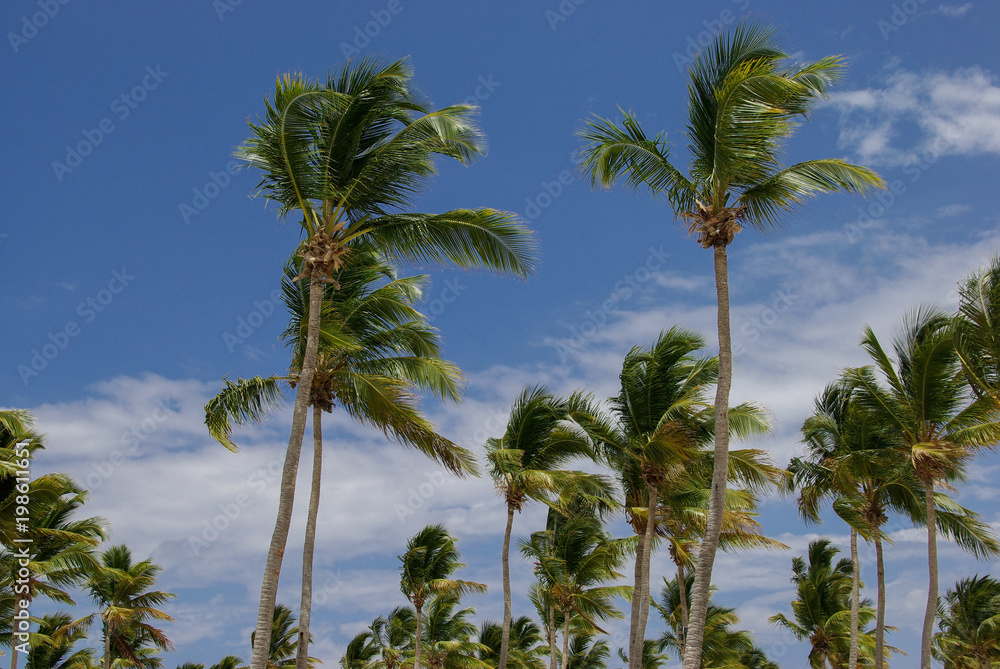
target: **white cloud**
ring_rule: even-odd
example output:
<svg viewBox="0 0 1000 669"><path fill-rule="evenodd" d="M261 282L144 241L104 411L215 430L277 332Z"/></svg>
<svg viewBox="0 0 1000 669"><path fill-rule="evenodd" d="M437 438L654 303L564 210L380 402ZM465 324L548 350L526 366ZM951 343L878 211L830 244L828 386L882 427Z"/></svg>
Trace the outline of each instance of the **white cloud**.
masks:
<svg viewBox="0 0 1000 669"><path fill-rule="evenodd" d="M970 2L960 6L954 5L940 5L935 12L948 17L959 18L963 17L974 5Z"/></svg>
<svg viewBox="0 0 1000 669"><path fill-rule="evenodd" d="M883 87L832 93L829 103L842 112L839 145L854 151L865 163L915 166L920 170L945 155L1000 154L1000 89L989 71L980 67L958 69L952 72L912 72L896 67L891 69ZM954 9L959 17L970 5Z"/></svg>

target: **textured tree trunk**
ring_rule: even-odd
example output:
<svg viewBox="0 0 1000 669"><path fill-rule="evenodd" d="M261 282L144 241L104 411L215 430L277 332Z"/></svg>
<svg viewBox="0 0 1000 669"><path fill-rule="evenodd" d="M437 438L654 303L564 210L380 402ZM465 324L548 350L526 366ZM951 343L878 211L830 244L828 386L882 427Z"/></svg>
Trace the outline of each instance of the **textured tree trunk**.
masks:
<svg viewBox="0 0 1000 669"><path fill-rule="evenodd" d="M111 661L111 642L110 637L111 633L110 626L105 623L104 657L104 669L110 669Z"/></svg>
<svg viewBox="0 0 1000 669"><path fill-rule="evenodd" d="M685 655L686 639L686 630L689 624L688 620L689 616L686 587L686 576L683 563L677 562L679 593L679 600L681 611L681 629L678 638L678 642L681 662L683 663Z"/></svg>
<svg viewBox="0 0 1000 669"><path fill-rule="evenodd" d="M727 255L725 245L716 245L714 249L714 258L718 305L719 372L714 410L715 432L714 462L711 494L705 532L698 559L692 593L688 635L686 641L686 651L683 669L700 669L704 634L713 567L721 529L728 473L728 447L729 441L728 406L732 377L732 362L728 284Z"/></svg>
<svg viewBox="0 0 1000 669"><path fill-rule="evenodd" d="M850 642L848 667L855 669L858 661L860 590L860 569L857 544L857 531L851 526L850 531L850 545L852 565L852 586L850 620Z"/></svg>
<svg viewBox="0 0 1000 669"><path fill-rule="evenodd" d="M878 532L880 528L876 528L875 538L877 581L876 637L875 642L875 668L884 669L884 655L885 579L882 542Z"/></svg>
<svg viewBox="0 0 1000 669"><path fill-rule="evenodd" d="M634 575L633 595L631 603L629 647L629 660L628 665L629 669L634 669L633 660L635 642L634 641L640 624L639 619L639 613L641 605L641 583L643 582L644 564L645 531L641 534L637 534L637 549L635 558Z"/></svg>
<svg viewBox="0 0 1000 669"><path fill-rule="evenodd" d="M555 620L555 611L553 607L549 606L547 611L549 624L548 628L549 632L549 640L550 660L549 665L550 669L555 669L556 655L556 643Z"/></svg>
<svg viewBox="0 0 1000 669"><path fill-rule="evenodd" d="M927 519L928 545L929 588L921 643L921 669L931 669L931 648L938 596L938 567L936 537L936 518L934 502L934 481L929 477L922 477L925 489L925 502Z"/></svg>
<svg viewBox="0 0 1000 669"><path fill-rule="evenodd" d="M320 498L322 474L322 411L320 407L313 405L312 409L314 442L312 476L303 554L302 587L296 660L296 669L307 669L308 662L309 630L311 618L312 584L313 561L317 520Z"/></svg>
<svg viewBox="0 0 1000 669"><path fill-rule="evenodd" d="M641 582L635 585L640 587L639 594L633 593L633 606L636 599L640 599L637 619L638 625L632 632L630 639L629 669L641 669L646 627L648 618L650 592L649 583L651 552L656 521L656 512L658 497L658 488L654 485L649 485L649 496L647 508L647 520L642 548L642 575Z"/></svg>
<svg viewBox="0 0 1000 669"><path fill-rule="evenodd" d="M514 507L508 503L507 508L507 519L503 544L502 561L502 571L504 606L504 614L502 628L502 635L500 652L498 664L498 669L506 669L509 645L512 611L509 565L509 554L510 540L514 515Z"/></svg>
<svg viewBox="0 0 1000 669"><path fill-rule="evenodd" d="M277 517L265 564L251 664L251 669L266 669L277 588L283 556L291 521L297 471L317 358L323 286L319 270L313 268L310 273L309 312L306 344L302 368L296 389L296 399L293 411L292 427L281 477Z"/></svg>
<svg viewBox="0 0 1000 669"><path fill-rule="evenodd" d="M561 668L564 669L568 669L569 657L569 642L570 612L569 608L564 608L564 621L563 644L563 648Z"/></svg>
<svg viewBox="0 0 1000 669"><path fill-rule="evenodd" d="M422 606L415 606L416 612L416 622L414 648L414 662L413 669L420 669L420 653L422 640L421 638Z"/></svg>

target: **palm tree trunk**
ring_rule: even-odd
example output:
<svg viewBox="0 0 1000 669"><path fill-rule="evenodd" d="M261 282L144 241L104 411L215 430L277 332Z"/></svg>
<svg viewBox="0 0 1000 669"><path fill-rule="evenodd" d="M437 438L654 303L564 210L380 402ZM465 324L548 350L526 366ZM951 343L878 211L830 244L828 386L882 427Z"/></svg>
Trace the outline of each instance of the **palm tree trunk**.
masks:
<svg viewBox="0 0 1000 669"><path fill-rule="evenodd" d="M413 669L420 669L420 654L422 638L421 640L422 606L415 606L416 612L416 620L414 646L414 662Z"/></svg>
<svg viewBox="0 0 1000 669"><path fill-rule="evenodd" d="M635 558L633 595L631 603L629 647L629 669L633 669L633 659L636 635L640 625L639 618L639 613L641 605L641 587L644 577L644 573L645 561L644 563L645 531L641 534L637 534L637 549Z"/></svg>
<svg viewBox="0 0 1000 669"><path fill-rule="evenodd" d="M549 623L548 627L549 637L550 660L549 665L550 669L555 669L556 655L556 643L555 620L555 612L554 607L550 606L548 608L548 617Z"/></svg>
<svg viewBox="0 0 1000 669"><path fill-rule="evenodd" d="M877 586L876 632L875 645L875 668L884 669L884 639L885 597L885 579L882 542L879 533L881 529L877 528L874 539L876 552Z"/></svg>
<svg viewBox="0 0 1000 669"><path fill-rule="evenodd" d="M648 619L650 592L649 579L652 543L656 520L656 513L658 498L658 486L649 484L649 496L647 510L647 520L644 539L642 546L642 559L643 565L641 582L636 584L639 588L639 594L633 593L633 607L637 598L639 599L639 609L637 618L638 626L632 630L630 640L629 669L641 669L646 627Z"/></svg>
<svg viewBox="0 0 1000 669"><path fill-rule="evenodd" d="M507 519L503 544L502 561L502 571L504 606L504 612L500 653L498 664L498 669L506 669L509 645L512 611L509 565L509 554L510 540L514 515L514 507L508 502L507 509Z"/></svg>
<svg viewBox="0 0 1000 669"><path fill-rule="evenodd" d="M687 652L682 669L700 669L704 634L713 567L721 529L728 473L728 445L729 441L728 406L732 377L732 358L730 328L730 310L728 288L727 254L725 244L714 245L714 259L718 306L719 370L714 410L715 440L712 486L705 532L698 558L692 594L689 627L686 643Z"/></svg>
<svg viewBox="0 0 1000 669"><path fill-rule="evenodd" d="M297 471L317 358L323 285L319 269L313 267L310 271L309 311L306 344L301 372L296 389L296 399L293 411L292 427L281 477L277 517L265 564L251 664L250 669L266 669L277 588L283 556L291 521Z"/></svg>
<svg viewBox="0 0 1000 669"><path fill-rule="evenodd" d="M681 629L677 639L680 655L680 659L683 664L685 655L686 639L686 631L689 623L688 619L689 617L686 587L686 576L683 563L677 562L679 593L679 600L681 611Z"/></svg>
<svg viewBox="0 0 1000 669"><path fill-rule="evenodd" d="M848 667L855 669L858 661L860 586L860 569L857 544L857 532L854 527L850 527L850 545L852 565L852 585L850 619L850 642Z"/></svg>
<svg viewBox="0 0 1000 669"><path fill-rule="evenodd" d="M111 633L109 625L105 621L104 657L104 669L110 669L111 661L111 638L110 640Z"/></svg>
<svg viewBox="0 0 1000 669"><path fill-rule="evenodd" d="M304 545L300 610L296 663L296 669L307 669L308 662L309 630L311 618L312 582L313 561L318 511L320 499L322 472L322 409L313 404L313 461L311 486Z"/></svg>
<svg viewBox="0 0 1000 669"><path fill-rule="evenodd" d="M938 567L936 537L936 520L934 498L934 480L928 476L922 477L925 489L925 500L927 521L929 582L927 604L925 612L921 645L921 669L931 669L931 648L938 596Z"/></svg>
<svg viewBox="0 0 1000 669"><path fill-rule="evenodd" d="M564 621L563 644L563 648L561 668L564 669L568 669L569 659L569 642L570 612L569 608L564 608Z"/></svg>

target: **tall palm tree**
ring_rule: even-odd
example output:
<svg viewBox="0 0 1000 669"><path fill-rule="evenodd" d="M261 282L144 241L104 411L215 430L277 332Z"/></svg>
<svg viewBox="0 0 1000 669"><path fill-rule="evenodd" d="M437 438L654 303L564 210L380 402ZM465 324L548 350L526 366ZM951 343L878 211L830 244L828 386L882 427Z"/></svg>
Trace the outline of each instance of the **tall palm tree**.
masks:
<svg viewBox="0 0 1000 669"><path fill-rule="evenodd" d="M462 373L453 365L440 357L440 335L414 307L421 296L424 277L399 278L391 267L372 249L356 248L335 275L339 288L328 285L324 291L320 349L310 397L313 422L313 468L304 547L297 667L303 669L308 653L308 637L311 615L312 569L322 472L322 414L339 406L359 422L376 427L404 445L419 449L459 474L474 466L472 453L440 436L419 410L416 392L429 391L442 399L458 400ZM211 435L233 450L232 425L260 419L281 400L281 383L297 383L303 357L309 302L305 286L293 280L299 263L288 263L282 285L283 297L291 317L283 338L294 354L290 375L226 382L225 388L206 405L206 421Z"/></svg>
<svg viewBox="0 0 1000 669"><path fill-rule="evenodd" d="M458 210L442 214L404 213L434 171L434 157L440 155L467 163L483 153L481 138L470 118L471 107L460 105L432 111L421 103L411 83L412 71L405 60L387 64L368 58L345 64L324 82L306 80L305 76L287 74L277 80L274 99L267 101L265 117L250 126L252 133L237 155L263 172L257 193L278 203L280 217L292 216L301 226L304 239L298 252L303 261L300 276L309 281L310 314L290 437L281 482L278 513L265 567L257 624L259 641L251 661L251 669L264 669L267 654L262 641L270 626L281 563L291 517L296 473L318 352L323 284L340 267L352 241L363 240L394 259L481 268L526 277L532 270L533 244L526 229L513 215L490 209Z"/></svg>
<svg viewBox="0 0 1000 669"><path fill-rule="evenodd" d="M631 595L631 587L604 585L622 576L616 571L624 561L627 549L624 541L612 539L593 516L582 513L566 517L551 513L552 528L533 533L528 541L520 541L522 555L534 561L536 574L548 592L547 596L553 608L558 607L563 617L562 669L568 669L570 626L573 619L577 620L582 631L606 632L598 626L597 621L622 617L613 604L614 597Z"/></svg>
<svg viewBox="0 0 1000 669"><path fill-rule="evenodd" d="M156 577L162 569L149 559L134 563L130 549L124 545L116 545L109 548L101 554L101 566L88 578L87 589L91 598L99 607L104 644L103 659L104 669L111 669L113 659L140 665L150 665L150 658L140 650L151 646L161 650L171 649L172 645L164 632L152 625L149 621L171 621L172 617L158 608L176 595L154 589Z"/></svg>
<svg viewBox="0 0 1000 669"><path fill-rule="evenodd" d="M567 398L556 397L543 387L524 388L514 404L504 433L501 437L488 439L486 448L489 470L499 494L503 495L508 510L502 552L502 572L504 611L498 669L506 669L507 663L512 612L510 585L509 558L510 539L515 512L520 513L525 503L531 500L553 505L562 497L578 493L597 499L610 499L609 483L601 476L561 468L575 458L595 458L592 442L582 428L572 422L576 418L588 419L591 411L584 397L578 394Z"/></svg>
<svg viewBox="0 0 1000 669"><path fill-rule="evenodd" d="M695 514L683 505L692 501L692 488L700 487L705 461L704 447L712 438L714 413L707 398L710 387L717 379L718 359L709 356L696 357L695 353L704 347L704 340L696 333L675 327L662 333L650 348L635 347L626 355L620 377L621 387L618 395L610 399L613 423L599 431L606 455L617 475L624 494L626 514L637 540L629 645L630 669L639 669L650 601L649 584L650 562L655 533L678 539L689 538ZM746 404L731 409L728 415L732 429L740 436L767 432L768 426L762 411L754 405ZM765 488L769 477L778 480L777 470L757 461L754 455L743 452L739 467L733 469L734 478L745 477ZM675 556L678 543L671 547Z"/></svg>
<svg viewBox="0 0 1000 669"><path fill-rule="evenodd" d="M862 344L876 365L846 371L848 379L857 385L859 402L876 415L885 428L893 432L897 448L909 457L914 473L924 488L925 516L928 533L929 588L921 644L921 669L930 669L933 626L937 607L938 589L937 533L935 484L962 479L965 463L981 448L994 448L1000 439L1000 411L990 396L975 397L968 390L955 347L950 318L936 309L919 309L904 318L902 334L894 341L895 361L888 355L869 326L865 326ZM888 386L883 386L876 376L876 368Z"/></svg>
<svg viewBox="0 0 1000 669"><path fill-rule="evenodd" d="M699 653L713 565L721 523L727 474L728 426L727 413L732 374L727 257L727 248L738 231L747 226L761 231L774 228L810 194L833 191L864 192L885 186L881 178L869 169L834 159L812 160L785 167L779 162L783 143L793 132L798 118L804 117L814 102L824 96L842 68L842 58L829 57L803 65L786 65L787 54L781 49L774 30L754 21L739 21L731 30L723 31L697 57L689 70L689 122L686 133L692 153L687 176L671 163L664 134L649 138L631 113L626 114L622 127L607 119L595 118L580 134L586 143L581 166L593 185L607 187L622 178L632 189L646 188L656 196L665 195L678 219L686 220L702 248L713 249L718 303L719 375L715 402L716 454L708 530L700 552L696 584L693 594L690 642ZM685 661L685 669L695 669L697 660Z"/></svg>
<svg viewBox="0 0 1000 669"><path fill-rule="evenodd" d="M978 576L957 581L954 589L949 589L939 606L939 631L934 637L934 657L943 662L945 669L988 669L1000 665L1000 581L988 576Z"/></svg>
<svg viewBox="0 0 1000 669"><path fill-rule="evenodd" d="M465 565L459 562L460 555L455 546L455 540L442 525L429 525L408 540L405 553L400 557L401 590L415 608L416 616L413 669L420 669L421 643L422 636L421 621L423 607L431 597L456 596L469 592L485 593L488 586L480 583L449 578Z"/></svg>
<svg viewBox="0 0 1000 669"><path fill-rule="evenodd" d="M792 582L796 588L796 598L791 604L794 621L781 614L772 616L769 621L789 629L797 638L808 640L811 645L809 658L812 669L824 669L828 663L835 669L852 666L849 662L851 639L851 595L853 579L853 568L851 560L847 558L832 562L840 550L833 547L828 539L810 541L807 561L800 557L792 558ZM871 657L875 641L869 633L861 632L858 638L864 657ZM865 599L859 606L859 616L862 627L874 619L874 611Z"/></svg>

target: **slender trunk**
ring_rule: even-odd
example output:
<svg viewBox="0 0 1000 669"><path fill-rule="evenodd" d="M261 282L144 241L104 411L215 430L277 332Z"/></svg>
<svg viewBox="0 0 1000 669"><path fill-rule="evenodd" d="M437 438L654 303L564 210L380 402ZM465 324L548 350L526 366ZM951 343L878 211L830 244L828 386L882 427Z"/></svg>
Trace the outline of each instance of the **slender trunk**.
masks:
<svg viewBox="0 0 1000 669"><path fill-rule="evenodd" d="M732 360L726 246L719 245L714 247L714 258L718 305L719 369L714 411L715 441L712 486L705 532L698 558L692 594L689 627L686 643L687 654L682 669L700 669L704 634L713 567L721 529L728 473L728 445L729 441L728 406L732 377Z"/></svg>
<svg viewBox="0 0 1000 669"><path fill-rule="evenodd" d="M421 638L422 606L415 606L416 612L416 622L414 648L414 662L413 669L420 669L420 662Z"/></svg>
<svg viewBox="0 0 1000 669"><path fill-rule="evenodd" d="M885 579L882 542L879 533L880 529L876 527L876 532L874 537L876 553L877 585L876 634L875 643L875 668L884 669L884 639L885 597Z"/></svg>
<svg viewBox="0 0 1000 669"><path fill-rule="evenodd" d="M110 627L105 621L104 657L104 669L110 669L111 659L111 641L110 637L111 633Z"/></svg>
<svg viewBox="0 0 1000 669"><path fill-rule="evenodd" d="M685 655L686 637L688 624L688 607L686 587L686 576L683 563L677 562L677 568L678 572L679 600L681 612L681 629L677 639L679 648L681 664L683 663Z"/></svg>
<svg viewBox="0 0 1000 669"><path fill-rule="evenodd" d="M555 620L555 611L553 607L549 606L548 609L548 619L549 623L548 627L549 637L550 660L549 665L550 669L555 669L556 655L556 643Z"/></svg>
<svg viewBox="0 0 1000 669"><path fill-rule="evenodd" d="M649 580L652 544L656 520L656 513L658 497L658 486L649 484L649 496L647 508L647 520L642 551L643 570L639 596L638 628L632 631L629 660L629 669L641 669L646 627L648 619L650 593ZM633 603L638 596L633 592Z"/></svg>
<svg viewBox="0 0 1000 669"><path fill-rule="evenodd" d="M641 589L644 578L644 571L645 565L644 558L646 533L637 534L637 549L635 559L633 595L631 605L629 647L629 658L628 665L629 669L634 669L633 660L636 634L640 624Z"/></svg>
<svg viewBox="0 0 1000 669"><path fill-rule="evenodd" d="M312 575L317 519L320 497L322 473L322 409L314 404L312 408L313 420L313 434L314 440L312 477L304 545L302 575L302 587L296 660L296 669L307 669L308 662L309 630L311 618L312 584Z"/></svg>
<svg viewBox="0 0 1000 669"><path fill-rule="evenodd" d="M934 481L929 477L923 477L924 481L928 539L928 556L929 578L928 595L921 644L921 669L931 669L931 648L938 596L938 567L936 537L936 518L934 502Z"/></svg>
<svg viewBox="0 0 1000 669"><path fill-rule="evenodd" d="M502 571L504 606L504 615L503 619L501 645L498 665L498 669L506 669L509 646L512 610L509 565L509 554L510 540L514 515L514 507L508 502L507 509L507 519L503 544L502 561Z"/></svg>
<svg viewBox="0 0 1000 669"><path fill-rule="evenodd" d="M561 668L564 669L568 669L569 657L569 644L570 610L568 607L564 607L564 621L563 644L563 648Z"/></svg>
<svg viewBox="0 0 1000 669"><path fill-rule="evenodd" d="M292 427L281 477L277 516L265 564L251 664L249 669L266 669L277 589L283 556L291 521L297 471L317 358L323 285L319 270L313 269L310 273L309 311L306 345L302 367L296 390L296 398L293 412Z"/></svg>
<svg viewBox="0 0 1000 669"><path fill-rule="evenodd" d="M858 661L860 590L860 569L857 544L857 533L854 527L850 527L850 545L852 565L852 586L850 620L850 642L848 668L855 669Z"/></svg>

